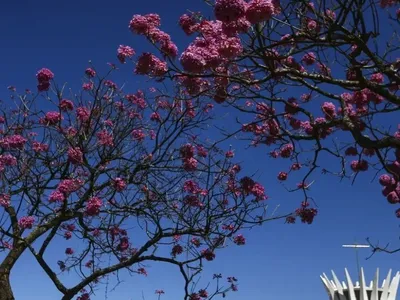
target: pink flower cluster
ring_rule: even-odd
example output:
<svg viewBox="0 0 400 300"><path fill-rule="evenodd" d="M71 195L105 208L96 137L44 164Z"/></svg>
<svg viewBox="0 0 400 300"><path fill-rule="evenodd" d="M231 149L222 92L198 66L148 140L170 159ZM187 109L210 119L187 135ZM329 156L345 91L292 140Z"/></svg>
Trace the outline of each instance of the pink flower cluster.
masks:
<svg viewBox="0 0 400 300"><path fill-rule="evenodd" d="M134 49L129 46L122 45L121 44L117 50L117 56L118 60L122 63L125 63L127 58L132 58L135 54L135 53Z"/></svg>
<svg viewBox="0 0 400 300"><path fill-rule="evenodd" d="M148 75L158 77L164 75L168 70L166 61L162 61L151 53L146 52L141 55L138 59L137 64L135 69L135 73L141 75Z"/></svg>
<svg viewBox="0 0 400 300"><path fill-rule="evenodd" d="M68 161L75 165L78 165L83 164L83 154L82 150L78 147L70 147L67 152L68 156Z"/></svg>
<svg viewBox="0 0 400 300"><path fill-rule="evenodd" d="M75 192L80 189L83 185L83 181L79 179L63 179L59 184L57 188L57 190L67 195L71 194L71 193Z"/></svg>
<svg viewBox="0 0 400 300"><path fill-rule="evenodd" d="M51 81L54 77L54 75L49 69L45 68L42 68L37 72L36 77L38 81L38 85L37 87L39 92L44 91L48 91L48 90L50 86L50 79Z"/></svg>
<svg viewBox="0 0 400 300"><path fill-rule="evenodd" d="M0 194L0 206L4 207L5 208L9 207L11 202L11 196L8 194Z"/></svg>
<svg viewBox="0 0 400 300"><path fill-rule="evenodd" d="M72 110L74 109L74 105L72 101L67 99L62 99L60 102L59 107L61 111L65 111Z"/></svg>
<svg viewBox="0 0 400 300"><path fill-rule="evenodd" d="M140 129L137 129L133 130L131 134L133 139L139 142L142 142L144 140L145 136L144 132Z"/></svg>
<svg viewBox="0 0 400 300"><path fill-rule="evenodd" d="M32 216L23 216L25 217L21 217L18 221L18 224L21 229L30 229L32 228L35 221L35 218Z"/></svg>
<svg viewBox="0 0 400 300"><path fill-rule="evenodd" d="M46 113L44 119L40 122L46 125L58 125L63 119L63 117L60 112L56 111L51 111Z"/></svg>
<svg viewBox="0 0 400 300"><path fill-rule="evenodd" d="M96 76L96 71L92 68L88 68L85 70L85 74L90 78L92 78Z"/></svg>
<svg viewBox="0 0 400 300"><path fill-rule="evenodd" d="M52 192L49 196L49 202L52 203L57 202L61 203L65 201L66 197L72 193L75 192L81 188L83 184L83 181L79 179L63 179L59 184L56 190Z"/></svg>
<svg viewBox="0 0 400 300"><path fill-rule="evenodd" d="M300 208L298 208L295 212L295 216L290 216L286 218L286 222L290 224L296 223L295 222L296 217L300 217L302 223L304 223L311 224L313 221L318 212L318 210L314 208L309 208L309 203L305 201L303 201Z"/></svg>
<svg viewBox="0 0 400 300"><path fill-rule="evenodd" d="M125 181L125 180L119 177L118 177L114 179L113 180L113 187L116 191L120 192L124 190L124 188L125 190L127 185Z"/></svg>
<svg viewBox="0 0 400 300"><path fill-rule="evenodd" d="M96 197L93 197L89 199L87 204L86 206L85 213L89 216L95 216L99 214L100 213L100 209L103 204L102 200L100 198Z"/></svg>
<svg viewBox="0 0 400 300"><path fill-rule="evenodd" d="M185 14L181 16L179 20L179 24L183 30L187 35L191 35L192 34L198 30L199 25L196 21L195 15L189 15Z"/></svg>
<svg viewBox="0 0 400 300"><path fill-rule="evenodd" d="M180 152L183 164L183 166L184 170L189 171L193 171L197 169L197 166L198 162L194 157L194 155L195 147L189 143L188 143L180 147Z"/></svg>
<svg viewBox="0 0 400 300"><path fill-rule="evenodd" d="M0 172L3 171L4 171L5 167L10 166L16 166L17 164L17 158L10 154L2 154L4 155L0 155Z"/></svg>
<svg viewBox="0 0 400 300"><path fill-rule="evenodd" d="M96 135L98 139L98 143L101 145L106 146L114 146L114 138L112 133L109 133L106 129L102 129L104 130L99 131Z"/></svg>
<svg viewBox="0 0 400 300"><path fill-rule="evenodd" d="M164 56L175 57L177 56L178 50L175 44L171 41L171 37L166 33L158 28L161 24L159 15L153 14L149 14L147 15L134 15L131 21L129 26L132 32L145 36L150 39L154 43L159 43L161 46L161 50Z"/></svg>
<svg viewBox="0 0 400 300"><path fill-rule="evenodd" d="M256 200L259 201L265 200L269 197L266 196L264 187L260 184L256 182L252 179L251 178L246 176L247 177L243 177L240 181L241 188L245 196L251 194L256 197Z"/></svg>
<svg viewBox="0 0 400 300"><path fill-rule="evenodd" d="M91 113L91 112L88 108L84 107L78 107L76 110L76 114L79 121L83 122L87 122L89 120Z"/></svg>
<svg viewBox="0 0 400 300"><path fill-rule="evenodd" d="M23 136L19 135L11 135L13 136L8 136L1 139L0 142L0 146L5 149L10 150L22 150L24 146L27 141Z"/></svg>
<svg viewBox="0 0 400 300"><path fill-rule="evenodd" d="M234 237L234 243L237 245L245 245L246 241L245 237L241 234L240 234Z"/></svg>

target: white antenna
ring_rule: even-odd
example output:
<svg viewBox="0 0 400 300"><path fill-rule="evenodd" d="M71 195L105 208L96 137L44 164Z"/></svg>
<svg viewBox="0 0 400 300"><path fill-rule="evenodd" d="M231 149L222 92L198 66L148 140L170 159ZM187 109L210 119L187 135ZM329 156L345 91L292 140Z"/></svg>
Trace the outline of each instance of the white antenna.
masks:
<svg viewBox="0 0 400 300"><path fill-rule="evenodd" d="M359 244L355 243L355 244L342 245L343 248L353 248L355 249L356 257L357 267L359 275L360 275L360 269L358 253L358 248L370 248L370 245L363 244Z"/></svg>
<svg viewBox="0 0 400 300"><path fill-rule="evenodd" d="M370 248L370 245L363 245L355 244L353 245L342 245L342 247L347 248Z"/></svg>

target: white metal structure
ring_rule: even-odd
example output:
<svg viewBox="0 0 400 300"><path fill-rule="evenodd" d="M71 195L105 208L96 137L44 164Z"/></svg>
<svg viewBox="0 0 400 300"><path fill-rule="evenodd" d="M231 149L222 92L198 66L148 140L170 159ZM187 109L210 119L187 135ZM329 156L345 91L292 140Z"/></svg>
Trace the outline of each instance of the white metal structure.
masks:
<svg viewBox="0 0 400 300"><path fill-rule="evenodd" d="M392 271L390 270L387 276L383 281L381 287L379 287L379 269L377 269L374 280L368 285L366 283L363 268L361 268L359 281L357 281L354 285L346 268L345 270L347 284L344 282L341 283L334 272L332 271L333 280L330 280L325 273L321 277L323 283L328 293L330 300L396 300L397 289L400 281L400 272L397 272L395 276L391 278Z"/></svg>

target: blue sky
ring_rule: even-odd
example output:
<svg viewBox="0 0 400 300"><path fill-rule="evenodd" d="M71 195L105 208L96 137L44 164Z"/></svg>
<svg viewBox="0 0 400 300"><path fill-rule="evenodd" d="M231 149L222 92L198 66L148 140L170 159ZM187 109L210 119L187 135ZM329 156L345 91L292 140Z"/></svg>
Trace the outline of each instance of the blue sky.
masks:
<svg viewBox="0 0 400 300"><path fill-rule="evenodd" d="M377 182L371 182L373 173L361 174L353 187L349 181L340 182L337 178L322 175L316 178L316 182L312 187L312 195L319 207L319 214L312 225L287 225L280 221L269 223L246 234L248 244L243 247L232 247L219 252L215 261L206 264L203 280L207 281L215 273L239 277L239 292L230 294L228 299L277 299L281 300L298 299L319 300L327 297L319 278L320 273L333 269L344 278L344 266L355 276L356 272L355 251L341 248L342 243L362 242L367 236L384 243L392 242L393 247L400 246L398 239L398 221L394 216L395 207L388 204L382 196ZM201 0L179 1L150 0L146 1L123 0L115 1L96 0L43 1L20 0L3 2L0 14L0 34L2 42L0 60L0 99L7 101L8 93L6 87L11 84L21 89L28 88L35 90L35 73L39 68L48 67L55 73L57 82L68 82L71 87L79 87L89 60L99 67L105 66L106 62L116 62L115 52L119 44L131 45L138 52L151 50L143 38L131 35L127 25L133 14L156 12L161 15L163 31L169 32L180 49L189 41L177 26L178 17L188 9L195 11L208 9ZM155 299L154 290L163 289L166 293L162 299L172 300L179 299L182 291L182 282L176 269L165 265L151 265L148 278L123 276L124 283L108 294L108 299L142 299L142 292L146 299ZM247 171L258 171L258 178L267 188L271 209L280 204L278 212L284 213L298 207L300 194L290 194L276 181L276 174L280 170L282 161L270 161L267 148L260 148L236 152L236 158L245 161ZM58 299L59 295L30 255L24 255L15 268L11 278L17 300L34 299L49 300ZM379 254L367 261L363 259L370 254L368 250L361 250L360 255L361 265L365 267L368 279L372 279L376 266L384 273L389 269L400 270L398 255ZM116 80L119 84L126 83L126 88L135 90L143 86L143 78L133 75L131 66L123 66ZM63 249L52 249L55 261L62 255ZM104 289L100 289L94 300L105 299Z"/></svg>

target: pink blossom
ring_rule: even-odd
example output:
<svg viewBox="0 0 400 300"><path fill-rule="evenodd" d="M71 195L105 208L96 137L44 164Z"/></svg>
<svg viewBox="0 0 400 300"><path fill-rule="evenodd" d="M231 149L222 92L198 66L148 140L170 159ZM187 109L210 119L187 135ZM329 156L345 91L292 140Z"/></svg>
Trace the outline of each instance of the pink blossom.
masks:
<svg viewBox="0 0 400 300"><path fill-rule="evenodd" d="M149 14L145 15L134 15L131 20L129 24L129 27L131 31L137 34L143 35L148 33L148 32L151 28L158 27L161 25L161 21L159 15L155 14Z"/></svg>
<svg viewBox="0 0 400 300"><path fill-rule="evenodd" d="M287 180L288 174L285 172L279 172L278 176L277 176L279 180L283 181Z"/></svg>
<svg viewBox="0 0 400 300"><path fill-rule="evenodd" d="M246 9L246 3L242 0L216 0L214 8L214 11L216 19L225 22L235 21L244 16Z"/></svg>
<svg viewBox="0 0 400 300"><path fill-rule="evenodd" d="M241 234L240 234L235 237L234 238L234 243L237 245L245 245L246 241L243 235Z"/></svg>
<svg viewBox="0 0 400 300"><path fill-rule="evenodd" d="M129 249L129 245L130 246L128 237L122 237L120 240L120 242L117 247L117 251L123 252Z"/></svg>
<svg viewBox="0 0 400 300"><path fill-rule="evenodd" d="M177 244L178 245L174 245L172 249L171 254L173 256L179 255L179 254L183 253L183 249L181 245Z"/></svg>
<svg viewBox="0 0 400 300"><path fill-rule="evenodd" d="M196 247L198 247L202 244L201 243L199 239L194 237L195 238L192 238L190 242Z"/></svg>
<svg viewBox="0 0 400 300"><path fill-rule="evenodd" d="M57 125L62 119L63 121L63 117L60 112L54 111L49 111L51 112L47 112L44 118L44 120L45 124L50 125Z"/></svg>
<svg viewBox="0 0 400 300"><path fill-rule="evenodd" d="M200 289L198 293L201 298L208 298L208 296L209 296L207 291L204 289Z"/></svg>
<svg viewBox="0 0 400 300"><path fill-rule="evenodd" d="M275 13L275 8L271 0L253 0L248 3L248 4L246 12L246 17L249 22L253 24L260 23L258 22L268 21Z"/></svg>
<svg viewBox="0 0 400 300"><path fill-rule="evenodd" d="M127 185L125 181L121 178L117 177L118 178L113 179L113 186L115 190L119 192L123 191L126 187Z"/></svg>
<svg viewBox="0 0 400 300"><path fill-rule="evenodd" d="M50 82L44 81L45 82L40 82L37 86L38 91L40 92L44 91L48 91L50 87Z"/></svg>
<svg viewBox="0 0 400 300"><path fill-rule="evenodd" d="M56 202L63 202L65 201L65 197L64 193L60 192L62 191L57 190L55 191L54 191L50 194L49 198L49 202L51 203Z"/></svg>
<svg viewBox="0 0 400 300"><path fill-rule="evenodd" d="M72 237L72 232L68 231L67 230L64 234L64 238L67 240L71 239Z"/></svg>
<svg viewBox="0 0 400 300"><path fill-rule="evenodd" d="M162 61L150 53L143 53L138 59L137 64L135 69L135 73L140 75L161 76L165 74L168 70L166 62Z"/></svg>
<svg viewBox="0 0 400 300"><path fill-rule="evenodd" d="M267 200L265 199L269 198L265 195L265 190L263 186L261 184L257 183L256 182L252 188L251 193L255 196L257 201Z"/></svg>
<svg viewBox="0 0 400 300"><path fill-rule="evenodd" d="M76 110L76 114L79 121L83 122L87 122L89 120L90 116L91 113L89 109L85 107L78 107Z"/></svg>
<svg viewBox="0 0 400 300"><path fill-rule="evenodd" d="M151 28L146 35L148 36L151 41L155 43L159 43L163 44L171 41L171 39L170 35L163 31L158 28Z"/></svg>
<svg viewBox="0 0 400 300"><path fill-rule="evenodd" d="M300 170L301 166L302 165L298 163L294 163L293 165L292 163L291 170L295 170L293 171L297 170Z"/></svg>
<svg viewBox="0 0 400 300"><path fill-rule="evenodd" d="M75 251L71 248L66 248L65 253L65 254L70 255L72 255L74 252Z"/></svg>
<svg viewBox="0 0 400 300"><path fill-rule="evenodd" d="M313 222L314 218L317 214L318 213L317 209L311 208L307 208L303 207L296 210L296 215L300 217L302 222L305 223L310 224Z"/></svg>
<svg viewBox="0 0 400 300"><path fill-rule="evenodd" d="M226 158L233 158L234 156L234 152L231 150L230 150L226 152L225 155Z"/></svg>
<svg viewBox="0 0 400 300"><path fill-rule="evenodd" d="M135 54L135 53L134 49L129 46L121 45L120 45L117 51L117 57L121 63L125 63L127 58L132 58Z"/></svg>
<svg viewBox="0 0 400 300"><path fill-rule="evenodd" d="M82 187L83 183L83 181L79 179L63 179L59 184L57 188L58 190L59 191L67 195L72 193L78 190Z"/></svg>
<svg viewBox="0 0 400 300"><path fill-rule="evenodd" d="M91 68L87 68L85 71L85 74L90 78L92 78L96 76L96 72L95 70Z"/></svg>
<svg viewBox="0 0 400 300"><path fill-rule="evenodd" d="M35 221L35 218L32 216L23 216L25 217L21 217L18 221L18 224L20 228L25 229L31 229Z"/></svg>
<svg viewBox="0 0 400 300"><path fill-rule="evenodd" d="M179 20L179 24L183 30L187 35L190 35L197 31L198 27L198 24L195 19L193 15L191 16L185 14L181 16Z"/></svg>
<svg viewBox="0 0 400 300"><path fill-rule="evenodd" d="M191 157L192 158L185 158L183 161L183 166L184 170L189 171L193 171L197 169L197 166L198 162L195 158Z"/></svg>
<svg viewBox="0 0 400 300"><path fill-rule="evenodd" d="M85 211L87 215L91 216L95 216L99 214L100 213L100 209L103 204L102 200L100 198L96 197L91 197L93 198L90 198L86 206L86 210Z"/></svg>
<svg viewBox="0 0 400 300"><path fill-rule="evenodd" d="M326 9L325 14L329 19L334 20L336 19L336 13L333 11L329 9Z"/></svg>
<svg viewBox="0 0 400 300"><path fill-rule="evenodd" d="M396 192L398 191L393 191L389 193L386 198L387 198L388 202L392 204L396 204L400 202L400 198L398 193Z"/></svg>
<svg viewBox="0 0 400 300"><path fill-rule="evenodd" d="M137 273L142 275L147 276L148 274L145 268L138 268Z"/></svg>
<svg viewBox="0 0 400 300"><path fill-rule="evenodd" d="M4 155L0 155L0 163L4 165L5 166L13 166L17 165L17 158L10 154L2 154Z"/></svg>
<svg viewBox="0 0 400 300"><path fill-rule="evenodd" d="M307 65L313 65L316 60L316 56L313 52L309 52L307 53L302 57L302 61Z"/></svg>
<svg viewBox="0 0 400 300"><path fill-rule="evenodd" d="M219 43L218 52L223 58L226 58L231 59L236 57L240 55L243 51L243 47L241 43L241 40L237 37L227 37L229 38L225 38Z"/></svg>
<svg viewBox="0 0 400 300"><path fill-rule="evenodd" d="M0 146L5 149L11 149L11 150L15 149L22 150L24 146L27 141L23 136L19 135L11 135L13 136L8 136L0 140Z"/></svg>
<svg viewBox="0 0 400 300"><path fill-rule="evenodd" d="M345 155L348 156L357 156L358 154L357 148L353 147L348 147L345 151Z"/></svg>
<svg viewBox="0 0 400 300"><path fill-rule="evenodd" d="M94 86L93 82L88 82L90 83L85 83L82 85L82 89L86 91L89 91L93 89L94 87Z"/></svg>
<svg viewBox="0 0 400 300"><path fill-rule="evenodd" d="M186 180L183 186L183 190L186 192L190 193L195 194L199 193L200 189L199 185L195 182L192 180Z"/></svg>
<svg viewBox="0 0 400 300"><path fill-rule="evenodd" d="M291 156L294 149L293 145L291 144L286 144L282 146L280 150L280 156L283 158L289 158Z"/></svg>
<svg viewBox="0 0 400 300"><path fill-rule="evenodd" d="M36 77L39 82L48 82L54 78L54 75L50 70L46 68L42 68L37 72Z"/></svg>
<svg viewBox="0 0 400 300"><path fill-rule="evenodd" d="M194 146L188 143L182 146L181 145L180 151L180 155L181 153L182 158L190 158L194 156L194 152L195 148Z"/></svg>
<svg viewBox="0 0 400 300"><path fill-rule="evenodd" d="M309 19L306 24L307 29L311 31L318 31L318 25L316 21L311 19Z"/></svg>
<svg viewBox="0 0 400 300"><path fill-rule="evenodd" d="M215 254L212 250L208 249L205 249L201 251L202 256L208 261L211 261L215 259Z"/></svg>
<svg viewBox="0 0 400 300"><path fill-rule="evenodd" d="M9 207L10 205L11 200L11 196L8 194L0 194L0 206L1 206L5 208Z"/></svg>
<svg viewBox="0 0 400 300"><path fill-rule="evenodd" d="M235 21L228 22L224 22L222 25L223 32L228 36L235 36L236 34L245 33L251 28L251 23L244 17L242 17Z"/></svg>
<svg viewBox="0 0 400 300"><path fill-rule="evenodd" d="M157 112L153 112L150 116L150 120L158 122L161 122L161 117L159 113Z"/></svg>
<svg viewBox="0 0 400 300"><path fill-rule="evenodd" d="M393 178L391 176L387 174L382 174L384 175L381 175L379 179L379 183L383 186L389 186L394 184L395 182Z"/></svg>
<svg viewBox="0 0 400 300"><path fill-rule="evenodd" d="M70 147L67 152L68 156L68 161L75 165L78 165L83 164L83 153L79 147L74 147L76 148Z"/></svg>
<svg viewBox="0 0 400 300"><path fill-rule="evenodd" d="M104 82L104 86L106 86L110 88L115 90L116 88L117 90L117 86L116 83L112 82L114 81L109 80L105 80ZM106 98L107 100L107 96L105 96Z"/></svg>
<svg viewBox="0 0 400 300"><path fill-rule="evenodd" d="M133 139L140 142L144 140L145 136L145 135L142 130L138 129L134 129L136 130L133 130L131 134Z"/></svg>
<svg viewBox="0 0 400 300"><path fill-rule="evenodd" d="M322 106L321 107L322 111L325 113L325 117L329 120L330 120L336 117L336 109L335 105L331 102L324 102Z"/></svg>
<svg viewBox="0 0 400 300"><path fill-rule="evenodd" d="M176 45L176 44L169 40L167 41L162 43L161 50L165 56L173 58L177 57L178 53L178 49Z"/></svg>
<svg viewBox="0 0 400 300"><path fill-rule="evenodd" d="M371 81L377 83L383 83L384 81L384 77L382 73L374 73L376 74L372 74L370 78Z"/></svg>
<svg viewBox="0 0 400 300"><path fill-rule="evenodd" d="M59 106L61 111L65 111L72 110L74 109L74 105L72 101L71 100L63 99L62 101L61 99Z"/></svg>
<svg viewBox="0 0 400 300"><path fill-rule="evenodd" d="M356 172L361 171L367 171L368 169L368 162L365 160L355 160L351 162L351 169Z"/></svg>
<svg viewBox="0 0 400 300"><path fill-rule="evenodd" d="M99 131L96 135L98 139L98 143L101 145L106 146L114 146L114 138L112 133L109 133L106 129L102 129L104 130Z"/></svg>

